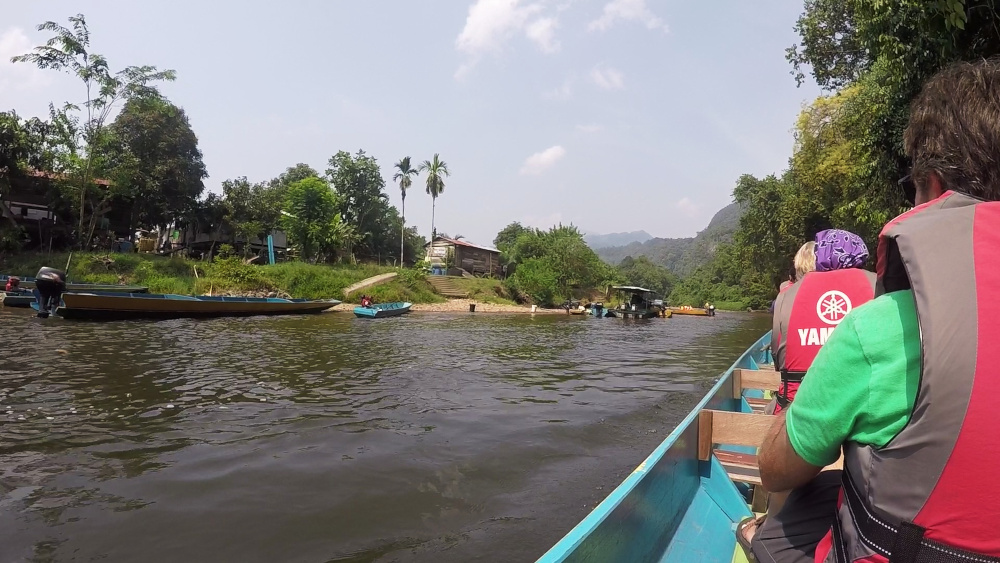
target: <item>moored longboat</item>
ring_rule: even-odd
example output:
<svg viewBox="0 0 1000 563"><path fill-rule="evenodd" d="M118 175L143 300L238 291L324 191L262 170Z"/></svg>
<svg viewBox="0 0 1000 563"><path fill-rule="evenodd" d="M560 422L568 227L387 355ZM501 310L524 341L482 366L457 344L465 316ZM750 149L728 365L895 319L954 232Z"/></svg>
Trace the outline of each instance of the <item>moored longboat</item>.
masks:
<svg viewBox="0 0 1000 563"><path fill-rule="evenodd" d="M69 319L105 320L140 319L197 318L268 315L282 315L319 313L340 304L338 300L321 300L265 298L198 296L141 293L127 294L108 292L83 293L77 292L67 292L62 295L62 305L55 310L56 315Z"/></svg>
<svg viewBox="0 0 1000 563"><path fill-rule="evenodd" d="M687 416L651 454L589 514L537 561L544 563L575 561L629 562L640 561L725 563L745 560L736 540L736 527L741 520L752 515L748 501L749 483L759 485L759 476L754 474L751 443L758 444L770 420L766 415L754 414L751 404L759 404L764 394L758 387L774 388L780 379L770 367L770 332L746 350ZM713 434L717 424L721 427L726 423L743 428ZM731 423L737 417L742 417L737 425ZM743 443L727 444L727 439ZM737 474L746 471L744 478Z"/></svg>
<svg viewBox="0 0 1000 563"><path fill-rule="evenodd" d="M608 289L609 298L612 292L616 292L620 298L620 304L614 308L604 309L603 316L608 317L646 319L665 316L662 301L658 299L656 293L652 290L636 286L613 286Z"/></svg>

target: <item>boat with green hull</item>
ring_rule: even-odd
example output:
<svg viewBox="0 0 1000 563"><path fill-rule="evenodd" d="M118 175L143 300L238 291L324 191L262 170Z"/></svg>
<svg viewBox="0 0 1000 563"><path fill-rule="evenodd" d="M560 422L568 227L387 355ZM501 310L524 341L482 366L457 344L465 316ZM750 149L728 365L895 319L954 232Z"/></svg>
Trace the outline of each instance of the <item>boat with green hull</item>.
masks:
<svg viewBox="0 0 1000 563"><path fill-rule="evenodd" d="M596 561L604 562L723 563L747 561L736 539L736 527L741 520L752 515L750 504L750 485L733 476L734 468L722 460L753 457L755 449L747 445L721 443L708 432L709 444L705 444L705 423L712 429L712 412L718 420L730 415L753 417L757 427L770 421L762 414L753 415L753 405L762 403L765 392L747 387L747 381L756 374L763 374L775 381L769 349L769 332L749 348L723 375L707 394L659 446L588 515L537 561L541 563ZM744 481L759 483L759 476L750 475Z"/></svg>

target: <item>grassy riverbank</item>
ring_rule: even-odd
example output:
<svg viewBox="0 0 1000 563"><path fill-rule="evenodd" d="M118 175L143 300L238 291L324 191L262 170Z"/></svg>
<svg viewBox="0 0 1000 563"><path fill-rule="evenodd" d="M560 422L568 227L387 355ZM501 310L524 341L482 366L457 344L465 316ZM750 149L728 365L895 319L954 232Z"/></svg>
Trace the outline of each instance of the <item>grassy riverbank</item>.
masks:
<svg viewBox="0 0 1000 563"><path fill-rule="evenodd" d="M343 289L366 278L385 273L398 272L398 277L383 284L362 290L380 302L407 301L414 303L439 303L445 300L435 293L421 272L369 265L319 265L291 262L260 266L243 264L239 258L219 259L213 263L143 254L74 253L69 271L69 280L73 282L141 285L149 287L150 292L194 295L217 294L255 294L275 292L298 298L325 299L344 299ZM6 257L0 264L0 273L33 276L41 266L65 267L69 254L20 254Z"/></svg>

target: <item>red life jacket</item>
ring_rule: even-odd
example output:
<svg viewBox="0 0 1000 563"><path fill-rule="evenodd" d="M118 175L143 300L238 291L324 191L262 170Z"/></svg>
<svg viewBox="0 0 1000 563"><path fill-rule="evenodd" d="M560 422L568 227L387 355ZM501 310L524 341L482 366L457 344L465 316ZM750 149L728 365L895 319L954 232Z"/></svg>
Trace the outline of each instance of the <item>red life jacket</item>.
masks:
<svg viewBox="0 0 1000 563"><path fill-rule="evenodd" d="M771 348L775 351L775 365L782 374L782 389L778 392L782 399L776 412L780 412L781 403L792 399L804 374L810 367L817 353L834 329L852 309L872 299L876 281L875 273L853 268L826 272L811 272L779 294L776 300L772 334L772 340L778 343Z"/></svg>
<svg viewBox="0 0 1000 563"><path fill-rule="evenodd" d="M912 288L921 332L921 375L913 410L906 426L882 449L850 442L845 444L844 484L833 530L820 544L815 557L816 562L971 563L1000 562L1000 531L996 528L1000 511L1000 481L995 473L1000 461L1000 412L994 404L1000 392L1000 270L1000 202L983 202L962 194L950 192L891 221L881 233L878 249L879 294Z"/></svg>

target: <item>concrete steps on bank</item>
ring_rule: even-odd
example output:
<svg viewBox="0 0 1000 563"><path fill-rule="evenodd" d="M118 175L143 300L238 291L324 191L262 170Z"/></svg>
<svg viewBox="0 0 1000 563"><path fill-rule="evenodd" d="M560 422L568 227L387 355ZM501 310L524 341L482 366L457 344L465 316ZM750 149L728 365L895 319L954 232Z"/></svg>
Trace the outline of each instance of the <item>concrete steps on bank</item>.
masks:
<svg viewBox="0 0 1000 563"><path fill-rule="evenodd" d="M459 279L451 276L431 275L426 277L437 293L445 297L460 299L468 297L468 293L460 289L454 280Z"/></svg>

